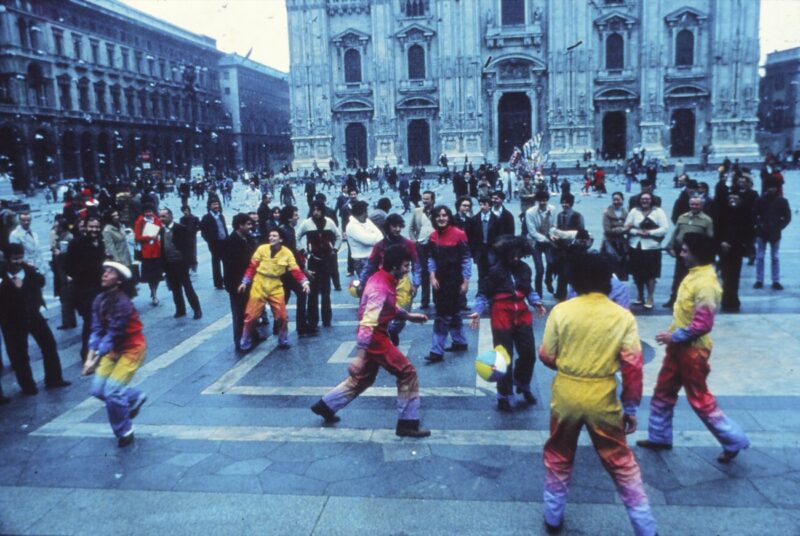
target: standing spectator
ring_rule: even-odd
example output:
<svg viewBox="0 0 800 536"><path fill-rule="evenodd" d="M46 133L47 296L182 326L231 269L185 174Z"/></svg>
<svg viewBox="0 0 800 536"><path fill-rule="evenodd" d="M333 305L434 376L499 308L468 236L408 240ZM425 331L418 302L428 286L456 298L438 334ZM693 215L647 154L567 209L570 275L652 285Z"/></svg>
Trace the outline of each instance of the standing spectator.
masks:
<svg viewBox="0 0 800 536"><path fill-rule="evenodd" d="M535 196L536 205L531 207L526 211L525 216L528 240L534 245L532 253L535 270L535 289L539 297L543 295L542 290L543 278L547 289L552 295L554 291L552 284L555 260L554 255L554 246L551 240L551 230L555 225L555 208L549 204L549 193L545 191L538 191ZM546 261L546 269L544 263Z"/></svg>
<svg viewBox="0 0 800 536"><path fill-rule="evenodd" d="M654 189L654 184L647 179L644 179L639 183L641 192L630 197L628 203L628 211L639 206L639 200L640 196L646 193L651 196L651 207L661 207L662 202L661 198L653 193ZM685 209L688 210L688 203Z"/></svg>
<svg viewBox="0 0 800 536"><path fill-rule="evenodd" d="M743 257L747 254L749 247L753 240L753 219L752 212L743 205L739 194L735 192L730 192L724 205L718 205L717 216L714 220L714 236L719 252L719 268L722 279L722 295L721 306L723 312L738 312L741 306L738 294Z"/></svg>
<svg viewBox="0 0 800 536"><path fill-rule="evenodd" d="M604 211L602 219L604 238L600 251L607 255L612 262L612 272L622 281L628 281L628 250L627 231L625 227L628 211L624 206L624 195L620 192L613 192L612 197L612 204Z"/></svg>
<svg viewBox="0 0 800 536"><path fill-rule="evenodd" d="M290 181L286 180L281 188L279 195L279 198L282 206L292 205L292 206L296 205L295 199Z"/></svg>
<svg viewBox="0 0 800 536"><path fill-rule="evenodd" d="M681 176L685 174L685 165L683 161L679 158L676 163L674 167L674 175L673 179L675 188L679 188L679 180Z"/></svg>
<svg viewBox="0 0 800 536"><path fill-rule="evenodd" d="M107 214L105 227L103 227L102 236L105 248L106 258L124 265L129 268L133 265L124 225L122 224L118 210L113 209Z"/></svg>
<svg viewBox="0 0 800 536"><path fill-rule="evenodd" d="M163 266L161 258L161 244L160 239L162 223L155 214L155 208L148 204L143 206L143 214L139 216L134 224L134 238L141 248L142 265L141 272L141 281L147 283L150 290L151 304L156 307L159 303L157 292L163 273Z"/></svg>
<svg viewBox="0 0 800 536"><path fill-rule="evenodd" d="M304 237L306 240L306 248L307 268L311 282L310 293L308 298L307 327L308 334L313 334L317 332L320 316L320 306L323 326L327 327L331 326L332 318L332 311L330 298L331 286L330 266L332 257L336 257L341 246L342 236L334 221L324 215L325 207L322 202L316 201L312 205L311 217L302 222L297 231L297 241L300 245Z"/></svg>
<svg viewBox="0 0 800 536"><path fill-rule="evenodd" d="M650 509L639 466L624 436L635 432L637 427L636 412L642 396L643 358L636 321L628 311L612 302L607 296L611 291L611 269L602 257L595 253L585 253L578 259L571 283L578 296L555 306L547 320L539 356L544 365L557 371L553 381L550 408L550 436L544 447L545 480L544 485L544 527L551 533L558 532L562 527L571 474L581 430L586 425L595 450L615 483L636 535L651 536L658 531ZM620 372L622 387L619 396L615 375Z"/></svg>
<svg viewBox="0 0 800 536"><path fill-rule="evenodd" d="M491 194L492 209L492 213L496 216L497 220L496 236L511 235L515 235L515 219L512 213L504 207L505 193L501 190L497 190Z"/></svg>
<svg viewBox="0 0 800 536"><path fill-rule="evenodd" d="M470 197L465 195L457 198L455 208L456 208L456 212L454 216L454 224L459 228L469 235L469 228L471 224L471 220L473 216L472 211L472 201Z"/></svg>
<svg viewBox="0 0 800 536"><path fill-rule="evenodd" d="M491 211L491 199L483 197L478 199L479 205L479 212L473 216L465 231L467 235L472 259L477 266L478 276L479 281L488 274L489 268L494 262L494 252L492 249L492 245L497 237L498 221L497 216Z"/></svg>
<svg viewBox="0 0 800 536"><path fill-rule="evenodd" d="M61 305L61 324L56 329L71 329L77 326L75 310L75 300L73 284L68 279L66 272L66 255L68 246L73 237L63 216L57 215L51 234L50 243L52 258L51 262L53 274L54 292L59 298Z"/></svg>
<svg viewBox="0 0 800 536"><path fill-rule="evenodd" d="M402 214L404 215L411 209L410 202L410 195L409 191L410 187L408 176L404 175L400 177L398 185L399 193L400 198L403 205L404 210ZM424 194L423 197L424 200Z"/></svg>
<svg viewBox="0 0 800 536"><path fill-rule="evenodd" d="M208 211L201 220L200 225L200 229L201 235L206 242L211 254L211 259L214 288L220 289L224 289L224 283L221 264L224 242L228 235L225 218L222 212L219 200L214 198L210 198L207 205Z"/></svg>
<svg viewBox="0 0 800 536"><path fill-rule="evenodd" d="M716 460L721 463L730 463L740 451L749 447L750 441L739 425L723 413L713 395L708 389L706 381L710 370L709 361L712 344L710 335L721 296L721 291L712 262L714 258L714 243L712 238L700 233L689 233L684 236L680 256L689 268L689 273L681 284L671 323L667 330L656 335L657 342L666 346L666 353L651 400L647 439L637 441L638 446L652 450L668 450L672 448L673 435L672 430L673 411L680 389L684 387L687 400L700 419L722 445L723 451Z"/></svg>
<svg viewBox="0 0 800 536"><path fill-rule="evenodd" d="M549 175L549 188L551 194L559 193L559 171L556 162L552 162L551 165Z"/></svg>
<svg viewBox="0 0 800 536"><path fill-rule="evenodd" d="M281 209L280 225L279 230L282 236L283 244L293 255L296 263L301 270L305 271L305 257L298 252L296 230L299 220L299 212L297 207L288 206ZM307 300L307 295L302 286L289 272L281 277L284 290L285 300L287 304L293 291L297 299L296 308L296 329L299 337L307 334L307 322L306 318Z"/></svg>
<svg viewBox="0 0 800 536"><path fill-rule="evenodd" d="M671 238L666 248L669 255L676 258L671 293L669 300L663 306L671 309L677 297L677 291L681 282L688 272L688 268L678 257L684 236L688 233L702 233L712 239L714 226L711 218L703 212L704 203L701 197L695 196L689 200L689 211L679 216Z"/></svg>
<svg viewBox="0 0 800 536"><path fill-rule="evenodd" d="M373 246L380 241L383 237L381 230L367 218L368 204L362 200L358 200L353 203L349 222L347 227L348 231L348 243L350 247L353 260L354 274L358 277L362 270L369 256Z"/></svg>
<svg viewBox="0 0 800 536"><path fill-rule="evenodd" d="M783 290L780 280L780 270L779 249L782 230L791 222L791 212L788 200L780 195L778 182L770 179L765 182L766 191L756 202L753 210L756 241L756 281L753 288L758 289L763 288L765 258L767 245L769 245L771 254L771 266L772 290Z"/></svg>
<svg viewBox="0 0 800 536"><path fill-rule="evenodd" d="M377 201L375 210L370 211L368 216L370 220L379 230L384 228L383 227L385 220L392 208L391 200L386 197L382 197Z"/></svg>
<svg viewBox="0 0 800 536"><path fill-rule="evenodd" d="M309 211L314 200L316 193L316 183L314 177L309 177L305 182L304 189L307 201ZM287 206L293 206L292 204Z"/></svg>
<svg viewBox="0 0 800 536"><path fill-rule="evenodd" d="M579 231L585 230L585 226L583 216L573 209L575 198L571 193L562 194L560 200L562 211L557 215L555 225L551 230L550 237L554 247L555 266L554 271L557 277L557 284L555 298L560 301L567 298L567 287L569 276L569 262L570 247L574 242Z"/></svg>
<svg viewBox="0 0 800 536"><path fill-rule="evenodd" d="M224 240L222 256L224 267L224 284L229 296L232 319L233 336L236 351L241 352L240 342L242 334L245 308L249 292L239 293L239 287L257 245L250 235L253 224L248 215L244 213L234 215L232 222L234 231Z"/></svg>
<svg viewBox="0 0 800 536"><path fill-rule="evenodd" d="M271 218L272 209L270 205L272 199L272 195L268 193L264 193L261 202L258 206L257 211L259 222L258 232L259 236L266 236L268 231L266 227Z"/></svg>
<svg viewBox="0 0 800 536"><path fill-rule="evenodd" d="M421 199L421 182L419 176L416 174L414 174L410 183L409 192L409 198L414 207L418 209Z"/></svg>
<svg viewBox="0 0 800 536"><path fill-rule="evenodd" d="M130 281L132 273L126 266L110 261L103 263L102 287L103 292L97 296L92 305L92 331L89 345L90 352L83 370L84 376L94 372L91 389L91 394L105 403L110 424L120 447L129 446L134 440L133 420L138 414L147 397L142 391L129 386L135 373L144 361L146 344L139 315L130 298L136 292Z"/></svg>
<svg viewBox="0 0 800 536"><path fill-rule="evenodd" d="M28 335L32 336L42 352L46 389L53 389L67 386L71 383L63 379L62 370L54 336L39 309L45 305L42 292L45 282L44 276L39 273L33 265L24 262L25 254L24 245L12 242L7 248L7 261L0 275L0 328L4 337L8 356L23 394L28 395L35 395L39 392L31 370L28 349Z"/></svg>
<svg viewBox="0 0 800 536"><path fill-rule="evenodd" d="M191 212L191 208L186 204L181 206L182 216L179 221L180 224L186 228L189 239L189 265L192 271L196 272L198 263L197 258L197 233L199 230L200 224L200 220Z"/></svg>
<svg viewBox="0 0 800 536"><path fill-rule="evenodd" d="M429 190L422 193L422 207L414 209L409 228L409 238L415 242L418 256L422 271L421 274L421 285L420 308L425 309L429 308L431 291L430 286L430 278L428 268L428 259L430 255L429 244L429 240L433 230L432 217L432 209L435 202L435 194Z"/></svg>
<svg viewBox="0 0 800 536"><path fill-rule="evenodd" d="M176 309L174 317L179 318L186 315L185 301L183 296L184 292L189 303L193 310L195 320L202 318L202 312L198 297L193 287L189 273L191 256L190 243L190 237L186 228L178 223L174 222L172 211L164 206L158 214L162 225L159 235L159 241L161 245L161 259L165 273L167 286L172 293L174 304Z"/></svg>
<svg viewBox="0 0 800 536"><path fill-rule="evenodd" d="M83 320L81 357L84 362L88 353L88 344L91 327L91 311L94 298L99 294L103 269L102 264L105 257L105 249L101 236L101 224L98 216L87 216L86 221L86 232L75 237L68 245L66 263L66 273L74 288L76 307Z"/></svg>
<svg viewBox="0 0 800 536"><path fill-rule="evenodd" d="M23 245L25 257L25 262L34 267L38 272L43 272L43 261L40 249L40 243L38 235L31 227L32 219L31 212L26 210L19 213L18 218L18 226L9 234L9 243L17 243Z"/></svg>
<svg viewBox="0 0 800 536"><path fill-rule="evenodd" d="M661 244L668 231L669 223L663 210L659 207L653 207L653 195L644 191L639 197L639 206L630 210L624 225L628 233L629 253L629 268L637 289L637 299L632 305L644 305L645 309L652 309L656 278L661 276ZM647 299L643 298L647 289Z"/></svg>
<svg viewBox="0 0 800 536"><path fill-rule="evenodd" d="M459 352L466 351L468 347L463 328L463 321L460 313L461 303L460 297L466 294L472 272L472 262L466 234L453 224L453 216L451 210L446 205L439 205L432 210L434 228L429 239L430 253L428 259L428 267L436 311L436 317L433 329L431 350L425 361L432 363L443 361L444 351ZM449 333L452 340L451 347L444 348Z"/></svg>

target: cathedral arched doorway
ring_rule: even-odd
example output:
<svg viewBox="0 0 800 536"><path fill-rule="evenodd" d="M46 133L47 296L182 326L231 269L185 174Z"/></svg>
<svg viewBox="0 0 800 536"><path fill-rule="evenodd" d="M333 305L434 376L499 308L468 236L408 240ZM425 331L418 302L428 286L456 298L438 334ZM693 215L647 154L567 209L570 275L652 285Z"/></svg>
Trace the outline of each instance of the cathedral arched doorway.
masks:
<svg viewBox="0 0 800 536"><path fill-rule="evenodd" d="M415 166L420 165L431 165L430 130L428 121L421 119L415 119L408 122L407 133L408 161L409 165Z"/></svg>
<svg viewBox="0 0 800 536"><path fill-rule="evenodd" d="M526 94L521 92L503 93L498 105L498 152L500 162L507 161L513 152L515 146L521 148L526 142L532 138L531 113L532 109L530 100Z"/></svg>
<svg viewBox="0 0 800 536"><path fill-rule="evenodd" d="M626 114L622 111L607 112L603 117L603 137L602 154L603 158L607 160L624 158L626 154Z"/></svg>
<svg viewBox="0 0 800 536"><path fill-rule="evenodd" d="M365 167L367 164L367 135L366 128L363 123L348 123L345 129L345 152L348 166L356 165Z"/></svg>
<svg viewBox="0 0 800 536"><path fill-rule="evenodd" d="M671 156L676 157L687 157L694 156L695 152L695 112L691 109L675 109L671 116Z"/></svg>
<svg viewBox="0 0 800 536"><path fill-rule="evenodd" d="M44 183L49 183L53 177L55 170L56 145L52 135L48 130L40 129L34 133L32 146L33 166L33 177L36 181Z"/></svg>

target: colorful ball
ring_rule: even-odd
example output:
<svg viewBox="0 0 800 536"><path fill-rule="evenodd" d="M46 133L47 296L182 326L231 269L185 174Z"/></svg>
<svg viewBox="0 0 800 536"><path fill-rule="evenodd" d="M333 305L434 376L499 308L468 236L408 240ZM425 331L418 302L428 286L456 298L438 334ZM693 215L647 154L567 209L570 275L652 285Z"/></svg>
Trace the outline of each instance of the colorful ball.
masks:
<svg viewBox="0 0 800 536"><path fill-rule="evenodd" d="M350 295L354 298L359 299L359 291L360 281L358 280L354 280L349 283L348 287L348 291Z"/></svg>
<svg viewBox="0 0 800 536"><path fill-rule="evenodd" d="M481 353L475 358L475 368L478 375L486 381L495 382L502 378L505 374L512 360L503 346L498 345L495 349Z"/></svg>

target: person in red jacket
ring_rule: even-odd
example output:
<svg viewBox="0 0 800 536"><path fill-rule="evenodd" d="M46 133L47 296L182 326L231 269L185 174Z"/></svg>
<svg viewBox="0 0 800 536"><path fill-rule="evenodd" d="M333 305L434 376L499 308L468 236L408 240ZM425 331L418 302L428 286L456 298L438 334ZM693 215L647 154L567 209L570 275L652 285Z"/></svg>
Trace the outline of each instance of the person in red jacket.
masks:
<svg viewBox="0 0 800 536"><path fill-rule="evenodd" d="M143 213L136 220L134 224L134 234L135 240L141 249L142 266L140 279L149 285L151 296L151 302L153 306L158 305L157 290L162 277L163 269L161 258L161 244L159 239L162 223L155 214L154 206L146 203L143 207Z"/></svg>

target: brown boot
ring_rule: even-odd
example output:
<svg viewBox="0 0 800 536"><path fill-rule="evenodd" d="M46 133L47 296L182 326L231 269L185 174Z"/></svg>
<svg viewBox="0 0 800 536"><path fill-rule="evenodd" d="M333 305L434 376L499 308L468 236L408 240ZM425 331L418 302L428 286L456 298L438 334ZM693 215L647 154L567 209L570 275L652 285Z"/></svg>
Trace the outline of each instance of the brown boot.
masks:
<svg viewBox="0 0 800 536"><path fill-rule="evenodd" d="M424 438L430 436L431 432L427 429L421 428L419 424L419 420L405 420L401 419L397 421L396 435L402 437Z"/></svg>

